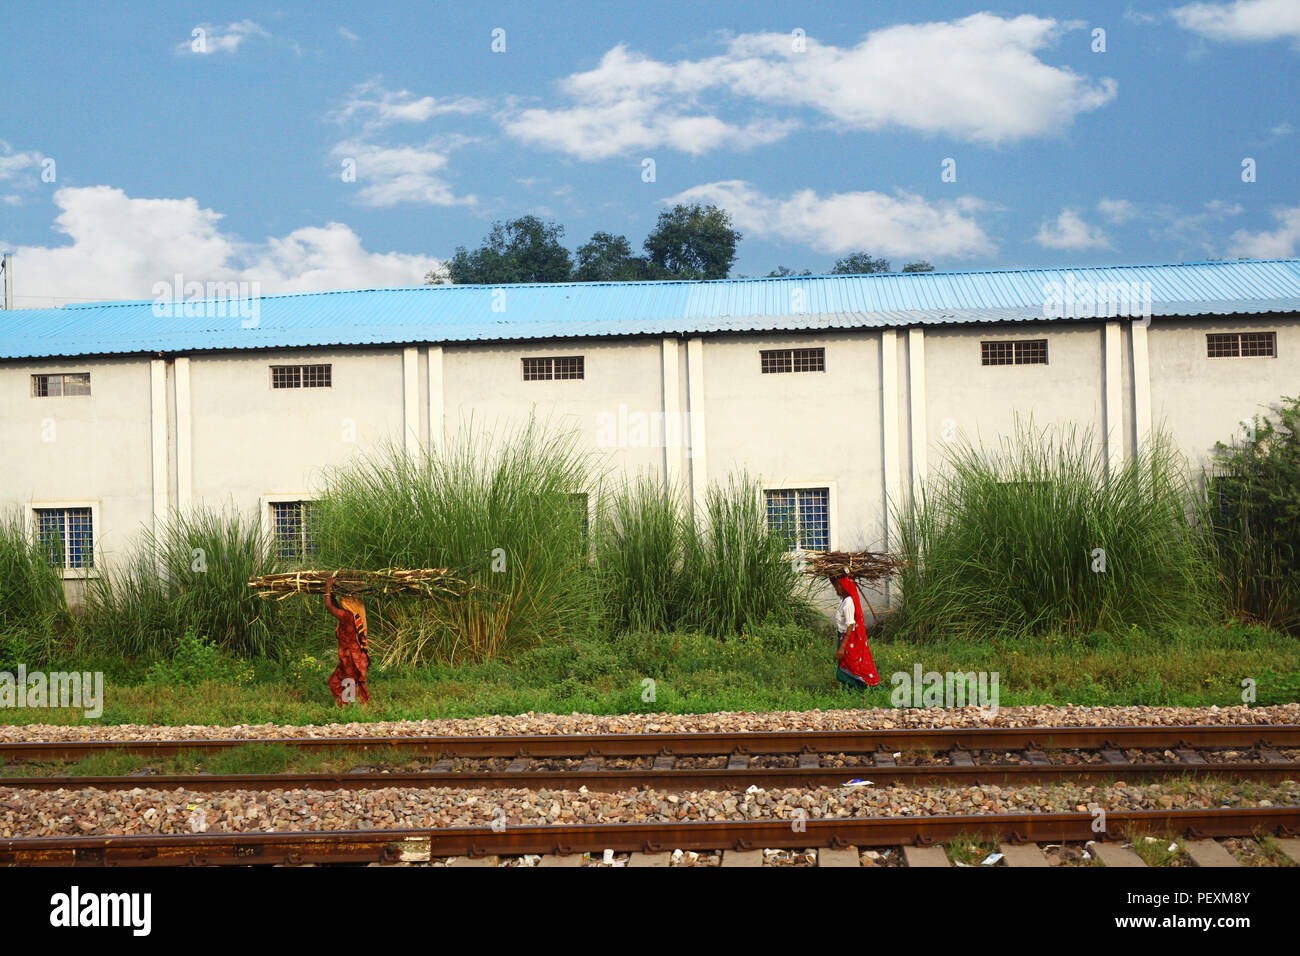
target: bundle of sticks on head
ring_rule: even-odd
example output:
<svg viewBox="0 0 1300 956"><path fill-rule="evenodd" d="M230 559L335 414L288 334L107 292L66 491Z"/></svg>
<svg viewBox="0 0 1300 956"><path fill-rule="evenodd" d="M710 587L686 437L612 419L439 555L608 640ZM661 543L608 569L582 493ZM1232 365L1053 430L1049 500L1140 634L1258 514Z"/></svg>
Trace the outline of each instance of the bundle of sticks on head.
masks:
<svg viewBox="0 0 1300 956"><path fill-rule="evenodd" d="M856 582L872 584L896 574L907 563L887 553L865 551L814 551L805 553L804 573L829 579L848 577Z"/></svg>
<svg viewBox="0 0 1300 956"><path fill-rule="evenodd" d="M473 588L450 569L409 569L390 568L377 571L349 570L302 570L251 577L247 586L257 589L260 597L281 600L297 594L323 594L328 581L334 581L334 591L341 595L400 595L447 598L461 596Z"/></svg>

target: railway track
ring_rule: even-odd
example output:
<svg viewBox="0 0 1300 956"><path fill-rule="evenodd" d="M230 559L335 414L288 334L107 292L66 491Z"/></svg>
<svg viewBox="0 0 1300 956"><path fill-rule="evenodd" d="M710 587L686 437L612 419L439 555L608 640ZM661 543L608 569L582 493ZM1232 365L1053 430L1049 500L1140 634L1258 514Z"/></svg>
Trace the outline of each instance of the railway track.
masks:
<svg viewBox="0 0 1300 956"><path fill-rule="evenodd" d="M662 866L671 850L723 851L722 865L761 865L764 848L820 848L818 865L858 865L860 850L876 847L901 847L908 866L948 865L934 856L940 842L961 838L999 843L1010 866L1046 865L1046 858L1035 859L1037 844L1096 841L1097 855L1107 865L1141 865L1124 857L1122 841L1130 834L1152 831L1186 836L1201 855L1191 854L1197 865L1217 865L1211 845L1216 838L1278 835L1281 851L1300 863L1300 806L1280 807L1112 812L1104 836L1094 832L1095 818L1092 813L1048 813L811 819L795 824L786 820L665 823L630 823L431 829L357 830L0 839L0 866L202 866L425 862L449 858L460 864L494 865L501 856L539 855L543 866L581 866L584 853L627 852Z"/></svg>
<svg viewBox="0 0 1300 956"><path fill-rule="evenodd" d="M979 748L1002 749L1126 748L1300 746L1300 724L1234 724L1226 725L1147 726L906 729L877 730L555 735L235 738L172 740L17 741L0 743L0 762L70 759L111 752L150 756L216 752L251 745L279 745L302 751L346 750L372 754L398 750L404 753L464 757L610 755L636 756L661 754L694 755L740 752L755 754L797 753L809 748L819 752L930 751Z"/></svg>
<svg viewBox="0 0 1300 956"><path fill-rule="evenodd" d="M1092 783L1211 775L1264 782L1300 776L1300 725L1201 725L1169 728L1142 727L907 730L848 732L476 737L299 738L162 741L25 742L0 744L0 761L9 766L116 753L152 759L177 758L207 759L238 748L287 746L297 751L349 755L382 761L413 760L418 770L366 768L359 772L213 773L158 773L147 768L125 775L0 775L0 786L37 790L93 788L116 791L141 787L208 792L237 789L370 789L386 787L581 789L604 792L649 788L668 790L834 787L868 779L873 786Z"/></svg>

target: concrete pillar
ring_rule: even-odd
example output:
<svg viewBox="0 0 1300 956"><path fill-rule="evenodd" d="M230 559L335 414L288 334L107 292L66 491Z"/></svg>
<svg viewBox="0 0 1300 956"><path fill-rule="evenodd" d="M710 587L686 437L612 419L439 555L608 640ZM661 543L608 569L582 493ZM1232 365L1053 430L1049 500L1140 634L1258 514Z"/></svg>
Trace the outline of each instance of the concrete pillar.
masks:
<svg viewBox="0 0 1300 956"><path fill-rule="evenodd" d="M899 423L898 339L896 329L888 329L881 332L881 383L883 506L882 511L882 546L886 552L897 545L891 509L900 501L902 485L901 458L901 441ZM897 585L887 579L883 587L885 607L891 607L897 595Z"/></svg>
<svg viewBox="0 0 1300 956"><path fill-rule="evenodd" d="M677 488L681 485L682 448L690 437L683 419L680 398L679 353L678 339L671 337L663 337L661 351L662 363L663 413L664 417L662 433L664 445L664 476L668 487Z"/></svg>
<svg viewBox="0 0 1300 956"><path fill-rule="evenodd" d="M413 456L418 454L420 449L419 411L418 348L411 346L403 349L403 384L404 388L403 419L404 446L407 454Z"/></svg>
<svg viewBox="0 0 1300 956"><path fill-rule="evenodd" d="M151 359L150 364L150 443L152 498L152 523L155 534L161 534L167 521L168 501L168 462L166 374L167 363L162 359Z"/></svg>
<svg viewBox="0 0 1300 956"><path fill-rule="evenodd" d="M1123 394L1123 384L1121 380L1121 352L1122 334L1119 321L1107 321L1104 328L1104 418L1103 425L1109 475L1114 476L1122 465L1124 458L1124 440L1122 410Z"/></svg>
<svg viewBox="0 0 1300 956"><path fill-rule="evenodd" d="M687 341L687 375L689 419L689 434L688 457L690 461L690 491L696 522L700 521L704 515L705 499L708 482L706 431L705 422L703 350L703 340L696 336Z"/></svg>
<svg viewBox="0 0 1300 956"><path fill-rule="evenodd" d="M1135 439L1136 447L1141 447L1147 440L1151 432L1152 416L1147 327L1137 322L1130 322L1129 327L1132 345L1133 389L1135 429Z"/></svg>
<svg viewBox="0 0 1300 956"><path fill-rule="evenodd" d="M439 345L432 345L427 348L428 404L429 440L432 445L441 445L444 436L445 420L444 376L444 360L443 347Z"/></svg>
<svg viewBox="0 0 1300 956"><path fill-rule="evenodd" d="M193 504L193 431L191 378L191 360L187 357L178 357L175 361L175 413L177 469L177 509L183 514L188 514Z"/></svg>
<svg viewBox="0 0 1300 956"><path fill-rule="evenodd" d="M884 482L883 542L886 550L894 544L891 523L890 505L898 501L901 494L901 445L899 425L897 357L897 332L893 329L883 330L881 337L881 398L882 420L882 470Z"/></svg>
<svg viewBox="0 0 1300 956"><path fill-rule="evenodd" d="M927 472L927 435L924 330L918 327L908 329L909 404L911 429L910 440L912 489L914 494L918 492Z"/></svg>

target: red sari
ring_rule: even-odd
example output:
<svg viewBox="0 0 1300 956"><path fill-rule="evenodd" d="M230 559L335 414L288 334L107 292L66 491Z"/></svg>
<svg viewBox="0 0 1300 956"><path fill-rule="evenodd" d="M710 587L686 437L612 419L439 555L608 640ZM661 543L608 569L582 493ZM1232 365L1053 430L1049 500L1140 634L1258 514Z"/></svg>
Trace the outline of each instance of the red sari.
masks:
<svg viewBox="0 0 1300 956"><path fill-rule="evenodd" d="M850 577L843 577L838 580L852 600L855 610L855 622L853 630L845 633L839 655L839 667L868 686L874 687L880 685L880 677L876 670L866 636L866 627L862 609L862 602L855 582Z"/></svg>
<svg viewBox="0 0 1300 956"><path fill-rule="evenodd" d="M367 686L367 671L369 662L367 629L364 606L359 599L352 597L342 597L343 608L334 602L331 594L325 593L325 607L337 619L336 634L338 645L338 665L328 681L338 706L344 706L343 688L345 679L352 681L356 701L362 704L369 703L370 697Z"/></svg>

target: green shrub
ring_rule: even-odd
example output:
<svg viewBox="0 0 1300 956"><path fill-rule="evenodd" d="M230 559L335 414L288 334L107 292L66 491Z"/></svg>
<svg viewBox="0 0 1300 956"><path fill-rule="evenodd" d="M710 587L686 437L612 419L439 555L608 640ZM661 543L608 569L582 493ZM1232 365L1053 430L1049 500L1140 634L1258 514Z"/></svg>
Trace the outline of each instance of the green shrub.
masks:
<svg viewBox="0 0 1300 956"><path fill-rule="evenodd" d="M642 476L609 492L598 512L595 536L595 550L603 601L608 622L615 630L668 630L684 616L687 595L683 571L686 541L692 532L681 491L658 478Z"/></svg>
<svg viewBox="0 0 1300 956"><path fill-rule="evenodd" d="M739 634L766 622L793 623L807 606L805 582L798 573L782 531L769 527L760 487L746 476L737 476L725 486L711 485L705 496L704 513L693 521L682 492L653 477L642 477L613 491L597 522L596 549L600 585L608 624L616 631L667 631L692 628L716 635Z"/></svg>
<svg viewBox="0 0 1300 956"><path fill-rule="evenodd" d="M178 635L190 630L206 634L222 649L243 657L278 657L288 642L312 626L311 608L300 601L265 601L246 585L250 577L289 569L289 564L278 556L275 543L255 516L199 508L188 515L174 514L161 532L144 531L137 548L121 565L90 581L82 626L90 646L129 655L152 656L171 652Z"/></svg>
<svg viewBox="0 0 1300 956"><path fill-rule="evenodd" d="M790 623L798 619L807 606L807 580L797 571L784 531L768 525L765 502L758 485L746 475L733 476L725 487L712 484L706 492L702 525L686 538L684 569L685 610L681 624L713 635L738 634L765 622Z"/></svg>
<svg viewBox="0 0 1300 956"><path fill-rule="evenodd" d="M902 607L891 623L891 631L908 640L945 635L983 638L1000 633L1037 634L1058 631L1074 634L1131 627L1158 628L1215 616L1211 599L1213 573L1206 555L1204 535L1188 513L1194 499L1186 467L1167 438L1158 434L1108 478L1105 451L1090 432L1074 428L1038 431L1018 424L1015 435L988 452L967 442L957 444L912 501L897 510L901 553L911 563L900 575ZM1097 561L1104 551L1104 572Z"/></svg>
<svg viewBox="0 0 1300 956"><path fill-rule="evenodd" d="M1213 528L1212 551L1226 603L1236 615L1293 633L1300 633L1300 478L1300 398L1283 398L1276 421L1267 416L1257 416L1250 439L1231 445L1218 443L1213 476L1207 476L1207 523Z"/></svg>
<svg viewBox="0 0 1300 956"><path fill-rule="evenodd" d="M57 635L67 623L67 610L61 576L51 564L45 550L38 544L25 524L21 510L14 509L0 517L0 669L10 669L20 663L30 666L48 661L53 651Z"/></svg>
<svg viewBox="0 0 1300 956"><path fill-rule="evenodd" d="M476 588L462 599L443 601L398 599L367 602L374 647L385 664L480 659L571 631L589 628L597 616L596 596L586 550L585 492L594 480L591 458L577 449L574 433L549 435L532 422L499 438L478 435L469 426L444 444L414 455L391 445L374 457L328 474L326 490L317 504L318 566L368 569L457 567Z"/></svg>
<svg viewBox="0 0 1300 956"><path fill-rule="evenodd" d="M175 649L171 657L158 660L149 669L145 683L155 686L194 686L208 681L236 685L252 682L252 669L220 649L216 643L199 636L190 628L176 641Z"/></svg>

